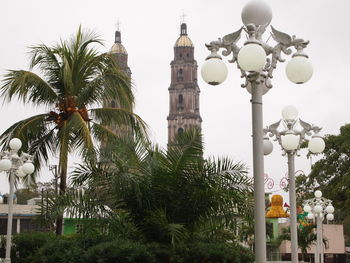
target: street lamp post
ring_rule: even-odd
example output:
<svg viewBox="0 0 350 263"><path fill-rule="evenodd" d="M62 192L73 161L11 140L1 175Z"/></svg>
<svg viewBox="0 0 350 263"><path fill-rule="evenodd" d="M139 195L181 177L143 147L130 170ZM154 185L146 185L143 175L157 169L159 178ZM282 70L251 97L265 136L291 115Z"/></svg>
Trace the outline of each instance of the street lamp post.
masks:
<svg viewBox="0 0 350 263"><path fill-rule="evenodd" d="M271 26L271 34L276 43L272 46L262 39L267 27L270 23L272 18L272 12L269 6L260 1L249 1L242 11L242 20L244 25L238 30L206 45L211 53L207 58L201 69L201 73L205 82L212 85L217 85L223 82L227 76L227 68L218 52L223 48L222 55L227 56L232 55L232 59L228 61L232 63L236 62L242 78L245 78L245 83L241 86L251 93L252 115L253 149L254 200L255 200L254 214L255 220L255 259L256 263L266 263L266 237L264 191L264 163L263 124L262 97L272 86L271 79L278 62L283 62L282 53L289 55L292 53L291 47L294 47L296 51L287 65L286 70L288 79L295 83L300 84L306 82L311 78L313 71L312 66L303 50L307 46L309 42L295 37L279 31ZM238 47L238 42L243 32L247 33L247 39L242 47Z"/></svg>
<svg viewBox="0 0 350 263"><path fill-rule="evenodd" d="M306 200L304 203L304 211L308 213L308 218L313 220L316 216L317 232L317 238L315 256L315 263L323 263L324 259L323 254L323 242L322 223L325 213L327 221L332 221L334 218L334 208L332 205L332 201L323 197L322 198L322 193L320 190L316 190L314 194L314 198Z"/></svg>
<svg viewBox="0 0 350 263"><path fill-rule="evenodd" d="M0 152L0 158L1 156L0 165L0 172L3 171L8 172L10 181L9 189L10 188L8 199L8 219L7 226L6 249L6 253L4 263L11 263L11 244L12 228L13 208L14 186L15 176L19 177L23 177L34 172L35 169L32 163L32 156L26 153L22 152L19 157L18 152L22 145L21 140L17 138L13 138L9 143L10 150L8 151Z"/></svg>
<svg viewBox="0 0 350 263"><path fill-rule="evenodd" d="M298 121L298 112L296 108L290 105L285 107L282 111L282 115L283 119L267 127L264 131L265 134L264 143L273 145L268 139L268 135L271 137L275 137L282 149L284 157L287 154L288 162L289 192L290 206L290 220L291 242L291 248L292 262L298 262L298 251L297 228L297 215L296 204L295 181L295 155L299 156L298 152L303 142L306 142L306 135L311 136L308 145L309 150L313 153L322 153L325 147L325 143L318 133L320 132L321 128L315 126L303 121L300 118ZM282 122L285 128L281 131L277 130ZM298 124L302 128L298 130L297 129Z"/></svg>

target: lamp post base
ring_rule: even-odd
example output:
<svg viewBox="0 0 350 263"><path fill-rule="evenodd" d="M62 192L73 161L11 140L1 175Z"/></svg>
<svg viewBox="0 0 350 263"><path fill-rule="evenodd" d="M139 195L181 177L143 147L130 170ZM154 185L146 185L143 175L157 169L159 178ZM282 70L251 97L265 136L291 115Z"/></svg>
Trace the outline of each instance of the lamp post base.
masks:
<svg viewBox="0 0 350 263"><path fill-rule="evenodd" d="M3 263L11 263L11 258L5 258L3 261Z"/></svg>

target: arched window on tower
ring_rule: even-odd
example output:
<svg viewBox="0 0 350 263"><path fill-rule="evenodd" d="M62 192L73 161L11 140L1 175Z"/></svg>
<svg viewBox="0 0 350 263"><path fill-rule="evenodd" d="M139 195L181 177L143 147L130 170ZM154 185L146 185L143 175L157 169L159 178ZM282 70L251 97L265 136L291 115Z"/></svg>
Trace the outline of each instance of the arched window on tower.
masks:
<svg viewBox="0 0 350 263"><path fill-rule="evenodd" d="M181 94L179 94L178 98L179 104L183 104L183 95Z"/></svg>
<svg viewBox="0 0 350 263"><path fill-rule="evenodd" d="M177 73L177 79L178 81L182 81L183 79L183 70L184 69L180 68Z"/></svg>
<svg viewBox="0 0 350 263"><path fill-rule="evenodd" d="M184 130L183 128L178 128L178 135L179 135L183 134Z"/></svg>
<svg viewBox="0 0 350 263"><path fill-rule="evenodd" d="M179 94L178 96L178 100L177 109L178 111L182 111L184 108L184 104L183 106L184 102L184 99L182 94Z"/></svg>

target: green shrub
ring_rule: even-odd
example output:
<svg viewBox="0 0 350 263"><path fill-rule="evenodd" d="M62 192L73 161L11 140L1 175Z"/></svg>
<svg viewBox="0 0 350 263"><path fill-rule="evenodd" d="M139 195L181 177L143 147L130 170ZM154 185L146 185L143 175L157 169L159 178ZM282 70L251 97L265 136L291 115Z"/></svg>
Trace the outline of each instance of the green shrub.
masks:
<svg viewBox="0 0 350 263"><path fill-rule="evenodd" d="M82 263L86 262L82 260L82 256L85 252L83 245L79 243L77 237L61 236L42 246L33 257L32 263Z"/></svg>
<svg viewBox="0 0 350 263"><path fill-rule="evenodd" d="M253 256L250 251L242 247L235 244L222 242L209 243L203 242L195 242L180 246L176 250L176 257L174 262L181 263L199 263L203 262L218 263L253 263Z"/></svg>
<svg viewBox="0 0 350 263"><path fill-rule="evenodd" d="M92 247L86 252L85 256L84 263L156 263L155 259L152 253L148 250L146 245L128 240L116 240L114 241L106 242Z"/></svg>
<svg viewBox="0 0 350 263"><path fill-rule="evenodd" d="M13 257L13 263L100 263L202 263L249 263L253 262L253 256L250 251L236 244L224 242L208 242L198 241L178 244L175 248L167 244L155 243L144 243L138 242L128 239L119 239L108 236L100 235L81 235L77 234L65 236L56 236L52 233L25 233L14 236Z"/></svg>
<svg viewBox="0 0 350 263"><path fill-rule="evenodd" d="M54 241L56 237L53 233L43 232L33 232L29 233L24 233L18 234L13 236L12 258L12 262L17 263L23 263L32 262L33 257L43 245L48 244Z"/></svg>

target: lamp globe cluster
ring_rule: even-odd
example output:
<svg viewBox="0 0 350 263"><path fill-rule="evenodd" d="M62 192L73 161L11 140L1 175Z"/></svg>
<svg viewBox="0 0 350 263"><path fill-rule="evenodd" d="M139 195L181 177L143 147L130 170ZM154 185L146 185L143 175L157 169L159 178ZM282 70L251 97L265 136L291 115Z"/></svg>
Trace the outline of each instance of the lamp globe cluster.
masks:
<svg viewBox="0 0 350 263"><path fill-rule="evenodd" d="M24 177L26 175L31 174L34 172L35 168L31 161L27 160L22 166L17 167L16 171L16 175L20 177ZM0 171L9 171L12 167L12 161L8 158L10 157L3 157L0 161ZM21 140L17 138L14 138L10 140L9 145L10 149L15 153L21 148L22 144Z"/></svg>
<svg viewBox="0 0 350 263"><path fill-rule="evenodd" d="M322 219L324 218L324 214L327 213L326 218L329 222L330 221L334 220L334 214L333 214L335 210L330 200L327 200L327 198L325 202L323 198L322 200L322 193L319 189L314 192L315 200L313 201L308 201L309 203L304 204L303 210L308 213L307 217L309 218L307 219L314 219L315 215ZM327 206L325 208L324 205L328 202L329 202Z"/></svg>
<svg viewBox="0 0 350 263"><path fill-rule="evenodd" d="M248 39L240 49L237 56L237 63L241 69L247 72L262 72L267 60L267 55L264 48L263 41L260 39ZM272 17L272 10L264 1L254 0L249 2L243 7L241 15L242 21L245 26L252 25L256 27L262 26L266 27L271 23ZM288 79L294 83L299 84L307 82L313 76L313 67L306 54L298 50L292 57L292 59L287 63L285 71ZM227 73L227 69L225 64L221 59L220 55L216 54L214 55L209 55L202 67L201 72L202 77L205 82L211 85L217 85L222 83L226 79Z"/></svg>
<svg viewBox="0 0 350 263"><path fill-rule="evenodd" d="M297 150L301 142L300 140L300 136L292 131L285 133L281 138L282 147L287 151L292 151ZM325 143L322 137L317 133L316 134L312 136L308 143L308 148L311 152L315 154L322 153L325 148ZM298 110L293 105L289 105L285 107L284 107L282 111L282 116L283 120L287 123L295 123L298 117Z"/></svg>

